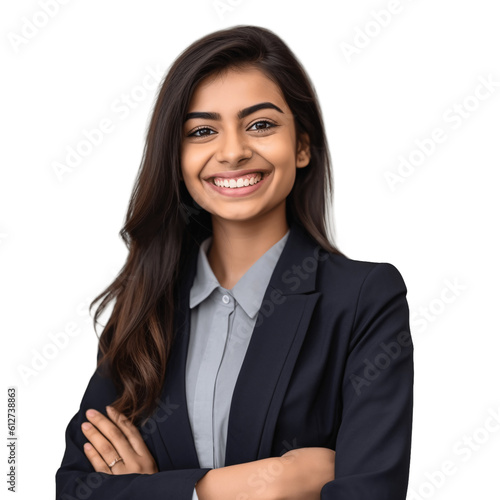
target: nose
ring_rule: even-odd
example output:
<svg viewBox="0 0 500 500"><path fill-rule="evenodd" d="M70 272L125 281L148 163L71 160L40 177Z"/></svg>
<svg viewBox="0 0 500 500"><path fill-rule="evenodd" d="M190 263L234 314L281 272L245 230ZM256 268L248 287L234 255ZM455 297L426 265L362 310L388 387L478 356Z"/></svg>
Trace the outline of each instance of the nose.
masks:
<svg viewBox="0 0 500 500"><path fill-rule="evenodd" d="M226 163L230 166L236 166L252 157L252 151L248 143L244 133L234 129L224 131L217 142L217 150L215 156L216 160L221 163Z"/></svg>

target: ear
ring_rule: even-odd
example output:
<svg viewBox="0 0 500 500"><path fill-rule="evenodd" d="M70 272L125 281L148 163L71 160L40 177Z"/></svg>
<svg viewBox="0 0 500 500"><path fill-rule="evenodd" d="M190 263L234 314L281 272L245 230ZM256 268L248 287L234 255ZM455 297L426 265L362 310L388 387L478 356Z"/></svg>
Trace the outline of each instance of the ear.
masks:
<svg viewBox="0 0 500 500"><path fill-rule="evenodd" d="M311 157L310 148L310 141L309 137L307 133L302 133L297 143L296 162L296 167L301 168L306 167L310 162Z"/></svg>

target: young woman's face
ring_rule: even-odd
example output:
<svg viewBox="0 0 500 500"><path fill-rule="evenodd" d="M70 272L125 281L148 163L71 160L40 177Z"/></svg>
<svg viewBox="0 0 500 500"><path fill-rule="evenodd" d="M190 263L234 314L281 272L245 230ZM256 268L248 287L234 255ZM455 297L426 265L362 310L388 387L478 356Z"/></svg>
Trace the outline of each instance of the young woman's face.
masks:
<svg viewBox="0 0 500 500"><path fill-rule="evenodd" d="M285 201L295 182L296 169L307 166L310 159L307 137L302 140L303 146L297 144L293 115L280 92L279 87L258 69L248 67L228 70L218 77L208 77L198 85L192 97L183 129L183 139L181 151L181 166L183 181L194 200L214 217L229 220L245 221L265 216L271 211L280 210L285 218Z"/></svg>

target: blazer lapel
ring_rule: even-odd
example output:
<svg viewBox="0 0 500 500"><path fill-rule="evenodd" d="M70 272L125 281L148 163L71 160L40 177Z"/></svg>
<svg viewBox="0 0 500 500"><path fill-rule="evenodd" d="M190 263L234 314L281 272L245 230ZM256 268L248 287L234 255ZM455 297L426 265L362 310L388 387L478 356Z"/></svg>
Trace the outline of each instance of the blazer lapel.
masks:
<svg viewBox="0 0 500 500"><path fill-rule="evenodd" d="M310 322L313 311L321 293L314 293L318 261L314 251L319 246L297 224L291 224L290 234L273 273L264 297L256 324L235 386L230 409L225 462L225 466L252 461L270 456L275 426L282 402L296 361ZM298 268L293 266L300 266L300 271L295 273Z"/></svg>
<svg viewBox="0 0 500 500"><path fill-rule="evenodd" d="M321 293L314 293L317 267L316 243L297 223L291 223L289 236L274 270L264 296L257 321L234 389L229 416L225 466L252 461L270 456L275 425L288 384L315 307ZM168 365L159 407L165 406L168 418L157 418L157 428L174 469L195 468L199 466L187 409L185 385L185 372L190 330L189 292L196 272L196 252L194 252L188 272L180 288L178 309L176 310L175 325L176 334ZM298 274L295 266L301 266Z"/></svg>

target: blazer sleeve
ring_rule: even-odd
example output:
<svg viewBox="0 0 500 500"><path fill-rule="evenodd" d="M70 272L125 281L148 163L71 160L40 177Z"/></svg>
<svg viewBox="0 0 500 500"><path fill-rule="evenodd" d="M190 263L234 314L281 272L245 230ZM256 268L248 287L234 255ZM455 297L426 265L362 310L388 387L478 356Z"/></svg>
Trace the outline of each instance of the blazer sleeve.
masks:
<svg viewBox="0 0 500 500"><path fill-rule="evenodd" d="M342 385L342 403L341 420L336 441L335 480L325 484L321 491L321 500L405 500L407 491L410 461L413 403L413 344L409 327L409 310L406 298L407 289L400 273L391 263L377 263L369 272L361 285L357 300Z"/></svg>
<svg viewBox="0 0 500 500"><path fill-rule="evenodd" d="M70 421L66 429L65 436L66 448L60 468L56 471L56 500L73 500L77 499L102 500L135 500L139 499L158 500L192 500L195 483L211 469L207 468L201 468L170 470L162 470L154 474L131 474L115 475L95 472L90 462L84 453L83 446L87 440L81 429L81 425L86 419L85 412L90 408L94 408L106 415L105 406L111 404L116 398L116 390L114 385L109 378L102 375L99 369L96 369L85 391L79 410ZM153 456L157 460L152 437L141 432L147 446Z"/></svg>

